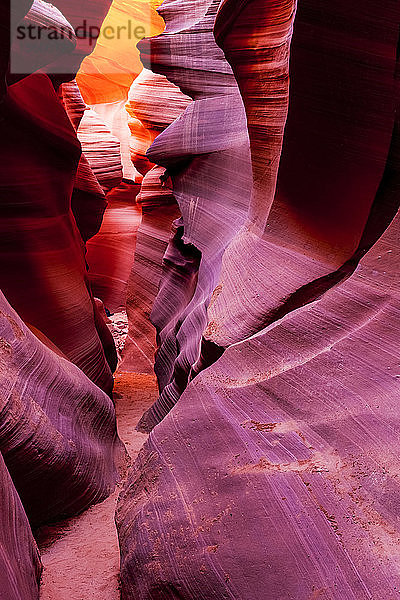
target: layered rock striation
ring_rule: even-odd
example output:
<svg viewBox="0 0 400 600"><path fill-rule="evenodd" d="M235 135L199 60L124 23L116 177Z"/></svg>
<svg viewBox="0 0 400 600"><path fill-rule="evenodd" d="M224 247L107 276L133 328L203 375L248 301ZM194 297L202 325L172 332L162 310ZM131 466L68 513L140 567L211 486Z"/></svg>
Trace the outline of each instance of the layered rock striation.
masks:
<svg viewBox="0 0 400 600"><path fill-rule="evenodd" d="M375 4L347 7L339 0L321 8L306 0L297 9L294 2L226 2L197 4L190 15L175 3L165 3L160 10L167 22L166 33L142 45L143 59L196 99L181 117L155 139L147 156L168 169L182 217L169 252L181 280L165 272L152 314L167 329L173 321L169 338L160 326L156 367L161 390L160 398L141 422L152 431L118 501L117 520L121 549L122 597L155 598L296 598L369 599L381 594L393 600L399 587L398 557L397 420L399 297L399 175L398 82L396 78L399 8L390 2L383 13ZM233 196L218 178L222 170L218 148L199 157L196 151L219 140L215 108L202 122L199 102L207 97L203 84L218 95L201 70L203 54L188 33L201 21L201 39L207 39L205 20L213 15L215 37L231 66L245 106L240 120L250 139L252 184L242 225L221 249L222 264L205 261L221 229L209 219L215 204L200 204L204 188L219 184L225 199ZM203 319L197 318L192 330L185 329L185 318L203 280L200 272L203 264L210 265L213 296ZM186 47L198 49L193 93L186 53ZM198 266L187 256L178 262L177 238L182 256L189 242L198 252ZM201 168L212 157L215 170L204 180ZM213 77L216 71L209 45L207 56ZM225 118L221 138L226 142ZM183 153L178 140L190 151ZM237 172L228 181L238 182Z"/></svg>
<svg viewBox="0 0 400 600"><path fill-rule="evenodd" d="M141 420L140 427L149 430L168 412L186 386L192 367L199 357L201 335L207 323L207 308L212 292L217 285L224 251L245 220L249 204L251 188L250 151L243 104L235 79L228 63L213 37L213 27L220 1L200 3L194 12L184 11L172 3L165 2L159 10L166 22L165 32L158 37L140 42L142 61L154 71L165 76L194 100L180 117L156 138L147 154L150 160L165 167L172 180L173 192L183 218L165 256L165 274L160 287L160 293L154 304L151 318L157 329L159 345L155 365L161 392L160 397L153 409ZM174 298L172 306L165 297Z"/></svg>
<svg viewBox="0 0 400 600"><path fill-rule="evenodd" d="M351 276L322 294L318 301L303 306L250 338L228 348L221 359L193 380L174 408L152 432L120 498L117 516L122 556L122 597L155 598L295 598L370 599L382 594L394 600L399 586L398 558L398 475L396 401L400 374L397 335L399 324L399 212L382 237L367 251L375 234L385 228L398 208L399 170L399 136L395 133L383 179L359 250L364 256Z"/></svg>

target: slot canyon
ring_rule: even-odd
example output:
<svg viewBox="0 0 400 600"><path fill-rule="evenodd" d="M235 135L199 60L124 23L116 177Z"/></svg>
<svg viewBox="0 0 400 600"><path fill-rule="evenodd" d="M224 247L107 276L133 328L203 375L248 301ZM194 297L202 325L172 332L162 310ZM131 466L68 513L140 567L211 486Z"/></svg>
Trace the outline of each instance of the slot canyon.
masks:
<svg viewBox="0 0 400 600"><path fill-rule="evenodd" d="M400 600L400 151L399 61L400 2L394 0L74 0L8 0L1 4L0 172L0 600Z"/></svg>

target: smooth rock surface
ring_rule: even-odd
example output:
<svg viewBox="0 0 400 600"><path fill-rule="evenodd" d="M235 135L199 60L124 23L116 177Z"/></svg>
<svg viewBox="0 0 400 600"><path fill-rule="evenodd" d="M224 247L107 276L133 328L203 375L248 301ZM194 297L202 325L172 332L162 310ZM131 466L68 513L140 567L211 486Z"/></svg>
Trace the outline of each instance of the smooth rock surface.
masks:
<svg viewBox="0 0 400 600"><path fill-rule="evenodd" d="M114 488L117 477L114 461L118 458L120 447L116 431L115 410L111 399L87 378L84 373L60 354L43 344L24 324L1 294L0 347L1 358L0 375L0 450L29 519L35 525L78 512L108 496Z"/></svg>
<svg viewBox="0 0 400 600"><path fill-rule="evenodd" d="M0 517L0 594L1 600L38 600L39 594L39 582L41 571L41 564L37 547L32 535L29 523L22 505L6 467L0 451L0 504L1 508Z"/></svg>

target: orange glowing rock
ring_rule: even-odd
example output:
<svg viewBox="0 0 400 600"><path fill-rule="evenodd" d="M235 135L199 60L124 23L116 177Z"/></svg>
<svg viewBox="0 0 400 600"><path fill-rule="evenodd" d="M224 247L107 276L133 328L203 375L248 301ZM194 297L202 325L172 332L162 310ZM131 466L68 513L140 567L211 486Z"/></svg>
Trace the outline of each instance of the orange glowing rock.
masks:
<svg viewBox="0 0 400 600"><path fill-rule="evenodd" d="M142 66L136 46L137 42L144 37L157 35L164 30L164 20L156 13L155 8L161 4L161 0L114 0L102 26L94 51L83 62L77 77L77 81L86 102L90 104L116 101L126 98L130 87L133 81L142 70Z"/></svg>

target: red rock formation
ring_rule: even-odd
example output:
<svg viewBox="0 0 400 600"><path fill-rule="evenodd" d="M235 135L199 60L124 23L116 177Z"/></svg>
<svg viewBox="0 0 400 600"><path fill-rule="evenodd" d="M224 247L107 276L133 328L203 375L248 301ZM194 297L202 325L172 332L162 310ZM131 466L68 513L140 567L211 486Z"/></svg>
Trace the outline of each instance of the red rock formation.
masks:
<svg viewBox="0 0 400 600"><path fill-rule="evenodd" d="M137 201L142 213L142 218L137 235L133 267L129 279L127 291L127 311L129 322L129 330L123 354L121 369L143 373L153 373L154 357L157 345L155 329L151 322L151 313L155 299L158 293L163 267L163 259L171 232L172 221L179 217L179 211L170 189L166 186L162 186L160 182L164 172L164 168L156 167L148 172L143 179Z"/></svg>
<svg viewBox="0 0 400 600"><path fill-rule="evenodd" d="M294 307L294 302L305 302L313 280L329 274L351 257L360 239L385 166L393 125L396 96L394 88L398 14L398 5L390 1L383 13L373 2L362 5L361 11L355 4L348 10L341 1L331 2L329 7L316 8L311 0L299 4L291 50L290 104L276 191L273 197L277 161L279 157L276 135L281 136L282 128L275 125L278 116L284 117L282 100L279 95L274 99L279 82L286 84L287 73L283 70L280 78L273 77L269 83L267 71L256 67L257 61L270 57L270 46L285 29L285 20L291 16L290 3L261 3L258 11L254 2L243 2L236 12L228 0L222 5L216 24L216 37L231 64L240 85L247 112L255 182L250 221L225 254L219 289L209 310L209 325L205 335L207 340L224 347L250 336ZM279 11L280 17L275 27L271 11ZM264 94L253 94L253 86L257 86ZM287 61L286 50L278 57ZM245 254L247 267L242 267ZM270 209L269 217L264 229L265 220ZM280 62L272 62L274 69ZM269 154L274 147L274 158Z"/></svg>
<svg viewBox="0 0 400 600"><path fill-rule="evenodd" d="M39 554L31 532L28 520L0 452L0 550L1 596L2 600L37 600L39 596L39 583L41 568Z"/></svg>
<svg viewBox="0 0 400 600"><path fill-rule="evenodd" d="M400 374L398 344L399 314L400 212L384 234L366 254L351 277L327 291L315 302L307 305L250 338L227 349L221 359L193 381L168 416L153 430L120 500L117 516L122 554L122 599L135 594L138 599L170 597L183 599L208 598L306 599L315 598L367 600L381 595L394 600L400 585L398 565L399 539L398 507L399 503L397 441L399 434L396 401ZM376 235L385 228L398 207L399 171L399 130L394 135L386 169L357 256L365 253Z"/></svg>
<svg viewBox="0 0 400 600"><path fill-rule="evenodd" d="M109 392L112 386L111 374L94 321L95 308L87 282L82 241L71 211L71 195L76 169L80 155L80 147L73 129L47 76L34 74L11 86L3 108L5 118L0 125L3 144L1 149L2 187L0 251L0 287L24 321L38 329L93 380ZM113 365L113 356L108 358Z"/></svg>
<svg viewBox="0 0 400 600"><path fill-rule="evenodd" d="M166 179L164 168L154 167L145 154L151 142L170 124L181 115L190 102L189 98L163 76L143 69L130 88L127 107L131 132L131 158L136 167L144 176L137 201L142 211L142 219L138 232L134 264L129 283L127 309L129 320L129 329L122 368L147 373L153 372L154 356L156 349L156 334L150 316L158 290L163 267L163 258L171 232L172 222L180 216L176 202Z"/></svg>
<svg viewBox="0 0 400 600"><path fill-rule="evenodd" d="M114 456L118 449L114 407L109 397L96 386L73 364L40 342L26 327L16 313L1 295L1 320L0 329L2 364L0 375L0 449L15 486L31 522L36 524L50 521L82 510L91 504L105 498L113 489L116 479Z"/></svg>
<svg viewBox="0 0 400 600"><path fill-rule="evenodd" d="M219 1L204 2L194 13L180 11L176 3L165 2L159 10L166 20L166 31L161 36L140 42L143 62L155 71L164 75L194 100L180 117L156 138L147 154L150 160L166 167L173 183L173 192L181 211L183 228L168 251L168 265L159 296L154 305L152 320L157 328L159 345L155 366L162 394L157 404L141 422L141 428L149 429L168 412L186 386L191 368L199 356L201 334L207 323L206 310L213 290L217 284L224 250L243 224L248 210L251 182L248 138L243 105L236 82L221 50L216 46L212 31Z"/></svg>
<svg viewBox="0 0 400 600"><path fill-rule="evenodd" d="M84 153L82 153L80 158L75 176L73 193L71 199L71 209L83 241L85 242L92 237L99 231L103 217L104 212L107 205L104 192L100 186L99 182L94 174ZM88 107L83 100L76 82L72 81L64 84L60 86L60 98L75 130L77 132L83 116Z"/></svg>
<svg viewBox="0 0 400 600"><path fill-rule="evenodd" d="M94 174L103 190L107 191L117 186L121 181L123 176L121 159L120 144L119 139L112 135L110 131L96 112L87 106L80 121L77 131L79 140L81 143L83 151L87 159Z"/></svg>
<svg viewBox="0 0 400 600"><path fill-rule="evenodd" d="M113 313L121 309L125 309L128 282L133 263L136 240L136 234L141 218L141 212L134 201L140 185L123 180L119 185L111 190L106 196L108 204L99 233L87 243L87 252L86 259L89 265L89 278L94 295L102 300L106 308Z"/></svg>

